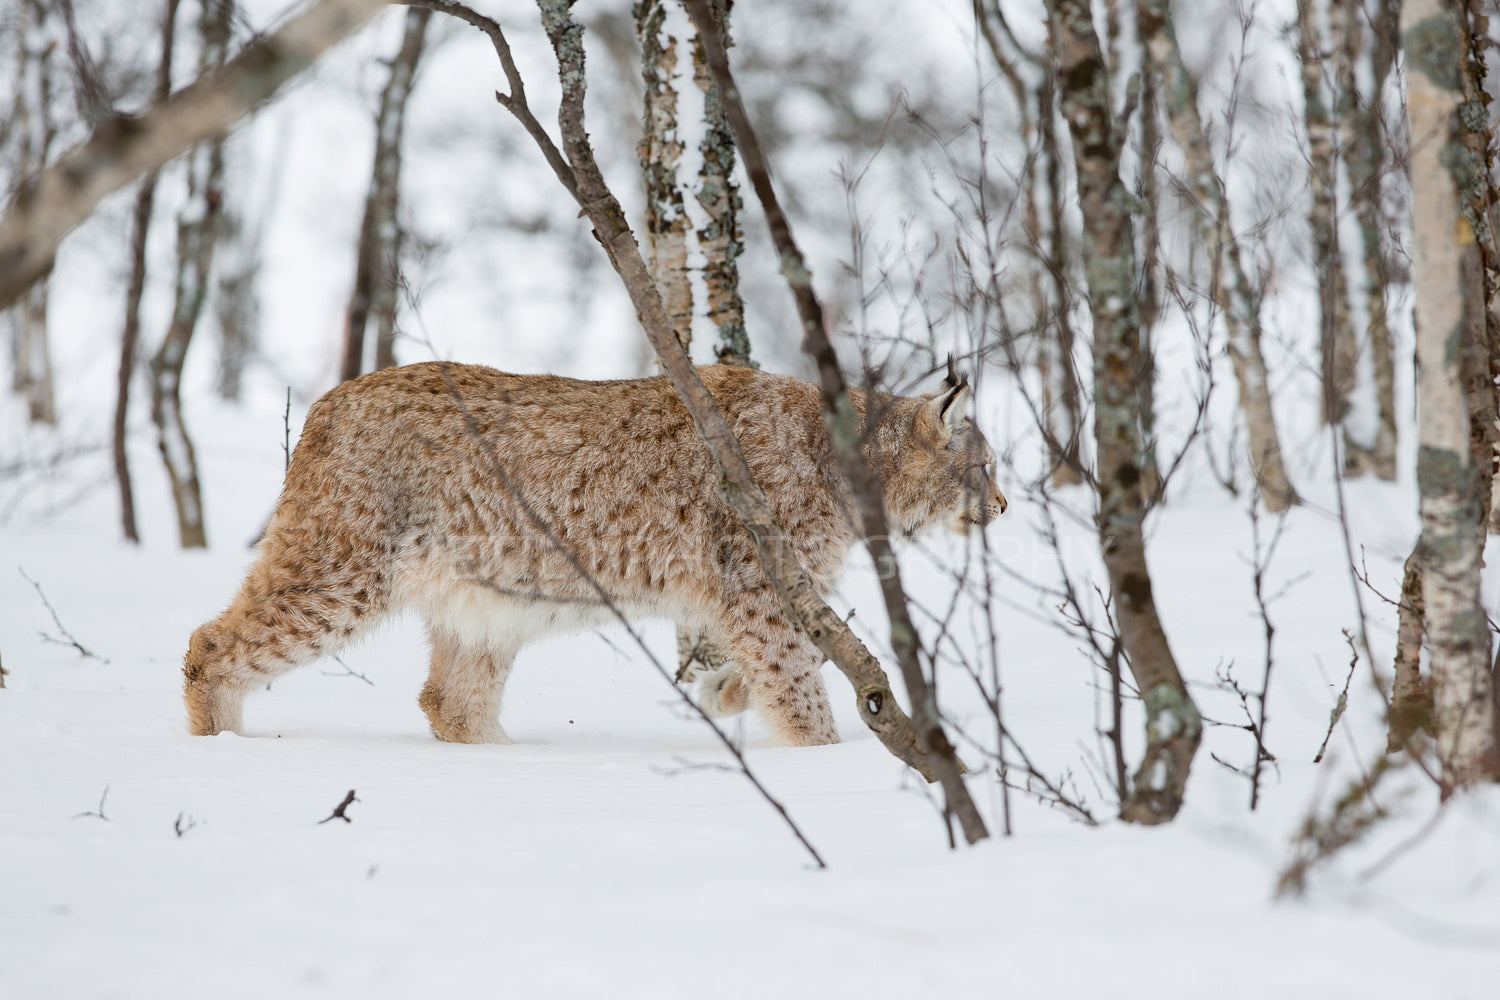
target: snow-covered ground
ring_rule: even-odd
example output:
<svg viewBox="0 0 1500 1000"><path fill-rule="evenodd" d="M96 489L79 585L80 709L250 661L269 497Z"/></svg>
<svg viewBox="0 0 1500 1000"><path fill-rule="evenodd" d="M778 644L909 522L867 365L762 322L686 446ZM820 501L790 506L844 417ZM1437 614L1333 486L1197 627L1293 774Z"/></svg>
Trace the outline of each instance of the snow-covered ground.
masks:
<svg viewBox="0 0 1500 1000"><path fill-rule="evenodd" d="M1500 796L1494 788L1461 798L1419 840L1365 876L1435 813L1430 789L1384 802L1397 814L1364 845L1317 872L1302 900L1272 900L1273 884L1306 809L1343 789L1357 754L1370 758L1382 735L1363 665L1327 764L1311 764L1347 666L1341 629L1355 620L1337 523L1314 508L1295 511L1271 566L1277 661L1266 740L1277 759L1254 814L1245 781L1211 759L1248 762L1250 741L1240 729L1210 728L1178 822L1152 830L1117 823L1089 771L1098 675L1019 582L1001 582L1000 628L1008 723L1044 771L1067 771L1105 823L1091 829L1021 793L1011 794L1013 835L950 851L929 799L859 724L848 687L826 667L846 743L816 750L770 748L758 721L730 729L747 741L749 763L829 863L821 872L621 630L555 641L524 653L506 697L505 723L517 746L475 747L436 743L414 701L426 666L419 623L402 619L343 658L368 684L329 660L289 676L249 702L246 736L190 737L184 732L179 665L189 630L223 608L252 555L245 545L274 499L281 473L279 413L199 407L212 550L192 555L173 551L164 485L144 439L135 453L148 543L138 550L117 542L111 493L101 489L59 513L36 491L0 530L0 655L9 674L0 704L0 997L432 996L483 991L535 997L992 996L1491 997L1500 971ZM1208 715L1234 722L1235 702L1213 687L1214 667L1231 660L1242 683L1257 686L1263 649L1248 582L1249 524L1239 505L1205 491L1169 508L1156 525L1152 553L1166 624ZM1391 578L1408 534L1397 488L1354 483L1352 524L1376 578ZM1049 563L1019 497L990 540L1018 572L1042 574ZM944 681L955 713L981 741L985 720L961 677ZM1001 806L991 770L969 780L998 833ZM842 599L877 620L870 583L856 571ZM672 657L671 631L660 625L644 631L658 657ZM1386 645L1391 615L1369 595L1377 645ZM92 659L68 645L24 569ZM352 788L349 819L319 824ZM940 587L939 576L916 571L918 589Z"/></svg>

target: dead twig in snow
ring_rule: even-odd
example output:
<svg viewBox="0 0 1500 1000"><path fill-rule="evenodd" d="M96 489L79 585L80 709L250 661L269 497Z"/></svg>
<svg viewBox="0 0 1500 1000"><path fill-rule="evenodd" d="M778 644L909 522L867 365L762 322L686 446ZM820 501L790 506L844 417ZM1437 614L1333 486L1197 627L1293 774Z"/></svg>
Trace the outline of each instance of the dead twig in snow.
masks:
<svg viewBox="0 0 1500 1000"><path fill-rule="evenodd" d="M109 789L109 785L106 785L102 791L97 810L83 812L76 814L71 818L76 819L92 816L107 822L111 821L104 811L105 803Z"/></svg>
<svg viewBox="0 0 1500 1000"><path fill-rule="evenodd" d="M96 659L107 665L108 660L94 653L80 643L62 623L55 609L46 596L39 583L28 575L23 568L18 567L18 572L35 589L63 638L59 639L43 631L38 633L45 641L60 645L71 646L84 658Z"/></svg>
<svg viewBox="0 0 1500 1000"><path fill-rule="evenodd" d="M375 686L374 682L365 675L354 670L339 656L337 654L331 658L343 669L343 673L325 670L320 672L325 676L349 676L361 680L370 686Z"/></svg>
<svg viewBox="0 0 1500 1000"><path fill-rule="evenodd" d="M359 801L356 797L356 793L354 789L350 789L340 804L334 808L333 812L329 816L324 819L319 821L318 826L335 819L341 819L348 823L352 823L352 819L346 815L346 810L352 803Z"/></svg>
<svg viewBox="0 0 1500 1000"><path fill-rule="evenodd" d="M197 821L190 815L180 811L174 822L173 827L175 833L178 838L182 838L187 831L198 825Z"/></svg>

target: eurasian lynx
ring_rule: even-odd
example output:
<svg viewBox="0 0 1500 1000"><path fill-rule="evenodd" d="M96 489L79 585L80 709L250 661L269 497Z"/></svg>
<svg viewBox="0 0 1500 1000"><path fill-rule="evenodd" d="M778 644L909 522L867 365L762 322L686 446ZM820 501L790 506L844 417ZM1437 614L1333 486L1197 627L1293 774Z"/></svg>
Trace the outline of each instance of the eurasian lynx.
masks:
<svg viewBox="0 0 1500 1000"><path fill-rule="evenodd" d="M599 588L624 612L703 627L731 664L701 679L700 701L713 715L733 714L752 704L787 745L816 745L839 739L820 675L822 655L783 613L744 528L720 495L720 473L677 394L664 378L606 382L505 374L485 367L428 362L369 374L333 389L311 407L257 561L229 609L194 632L185 659L185 695L191 732L204 735L239 729L244 695L279 674L337 650L396 610L413 608L425 618L431 642L430 674L419 700L438 739L461 742L508 742L498 720L504 683L519 649L539 636L611 620ZM831 587L857 537L851 500L822 422L818 387L793 378L716 365L699 373L728 418L794 552L821 591ZM856 411L877 421L864 450L883 478L890 528L909 534L935 523L966 532L1004 512L1006 502L990 475L993 454L966 416L968 385L949 382L942 394L917 399L854 393Z"/></svg>

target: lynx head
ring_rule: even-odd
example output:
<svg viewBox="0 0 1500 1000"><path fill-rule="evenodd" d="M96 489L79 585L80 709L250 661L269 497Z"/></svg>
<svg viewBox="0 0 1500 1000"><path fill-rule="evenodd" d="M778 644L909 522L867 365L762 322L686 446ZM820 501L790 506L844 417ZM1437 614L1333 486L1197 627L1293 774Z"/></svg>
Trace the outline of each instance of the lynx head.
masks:
<svg viewBox="0 0 1500 1000"><path fill-rule="evenodd" d="M995 454L968 415L973 393L967 377L957 376L950 357L948 376L942 391L931 396L893 400L889 414L877 417L879 424L873 449L885 489L885 504L891 529L910 536L936 524L962 535L982 527L1005 511L1008 503L993 478Z"/></svg>

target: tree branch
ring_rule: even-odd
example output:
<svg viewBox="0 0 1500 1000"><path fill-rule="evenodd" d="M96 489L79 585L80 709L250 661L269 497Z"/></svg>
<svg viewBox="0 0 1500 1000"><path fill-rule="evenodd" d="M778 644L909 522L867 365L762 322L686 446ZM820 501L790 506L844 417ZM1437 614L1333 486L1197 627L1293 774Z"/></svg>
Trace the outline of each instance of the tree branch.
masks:
<svg viewBox="0 0 1500 1000"><path fill-rule="evenodd" d="M755 133L730 70L719 22L707 0L684 0L702 42L707 64L719 89L723 107L781 260L781 269L795 299L803 330L803 350L818 364L826 424L856 501L861 525L871 557L884 570L879 578L891 626L890 637L916 717L918 746L927 755L943 787L949 813L957 817L970 844L989 834L962 781L962 767L941 724L937 705L918 659L918 636L911 619L895 556L891 549L885 517L882 483L860 448L857 414L835 352L827 335L822 308L813 289L811 273L793 237L790 225L775 193L768 160ZM874 415L866 414L865 428L874 427Z"/></svg>
<svg viewBox="0 0 1500 1000"><path fill-rule="evenodd" d="M55 252L65 236L88 216L105 196L158 168L196 144L225 134L234 124L265 101L341 39L355 31L385 5L385 0L321 0L274 33L250 44L231 61L139 115L115 115L101 122L87 139L22 186L0 221L0 310L8 307L50 268Z"/></svg>
<svg viewBox="0 0 1500 1000"><path fill-rule="evenodd" d="M580 27L571 20L565 0L539 0L543 23L557 55L562 92L559 123L566 151L565 159L527 106L524 87L499 24L449 0L411 0L411 4L445 12L483 30L491 38L511 86L510 94L496 97L536 140L560 181L579 203L627 290L646 335L661 359L663 370L682 398L701 437L724 472L723 495L752 535L759 559L787 614L804 629L810 640L848 676L857 694L861 717L891 753L933 781L936 775L919 747L917 733L895 699L880 665L841 619L819 596L810 579L780 539L784 538L730 428L671 329L661 300L620 206L608 188L594 158L583 123L584 74Z"/></svg>

